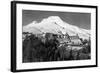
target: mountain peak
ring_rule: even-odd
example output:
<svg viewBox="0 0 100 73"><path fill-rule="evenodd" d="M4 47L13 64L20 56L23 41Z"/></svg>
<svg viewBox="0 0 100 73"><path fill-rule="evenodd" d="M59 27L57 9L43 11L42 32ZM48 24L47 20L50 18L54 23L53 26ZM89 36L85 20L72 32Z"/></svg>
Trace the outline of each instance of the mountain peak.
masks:
<svg viewBox="0 0 100 73"><path fill-rule="evenodd" d="M62 24L63 22L63 20L58 16L50 16L47 18L43 19L42 23L43 21L43 23L45 22L49 23L47 22L55 22L59 24Z"/></svg>
<svg viewBox="0 0 100 73"><path fill-rule="evenodd" d="M69 35L73 35L77 34L82 38L87 38L91 35L88 34L90 34L90 30L83 29L78 27L74 25L68 24L68 23L63 21L59 16L49 16L48 18L44 18L41 22L34 21L31 23L25 26L23 26L23 31L25 31L35 33L49 32L52 33L59 34L59 32L60 30L63 34L68 33Z"/></svg>
<svg viewBox="0 0 100 73"><path fill-rule="evenodd" d="M56 20L60 20L62 19L58 16L49 16L48 19L50 19L53 20L51 19Z"/></svg>

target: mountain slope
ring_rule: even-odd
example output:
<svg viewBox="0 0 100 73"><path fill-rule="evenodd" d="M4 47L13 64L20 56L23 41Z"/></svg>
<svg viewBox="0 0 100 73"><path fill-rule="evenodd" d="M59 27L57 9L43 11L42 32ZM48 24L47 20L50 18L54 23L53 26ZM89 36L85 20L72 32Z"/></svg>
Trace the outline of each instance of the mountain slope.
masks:
<svg viewBox="0 0 100 73"><path fill-rule="evenodd" d="M80 38L87 39L90 37L90 30L83 29L78 27L74 25L69 24L63 21L60 17L56 16L50 16L50 17L43 19L41 22L37 23L37 21L33 21L33 22L25 26L23 26L23 31L26 32L30 32L36 34L44 33L48 32L56 34L61 34L58 32L62 32L63 34L67 33L71 36L78 34Z"/></svg>

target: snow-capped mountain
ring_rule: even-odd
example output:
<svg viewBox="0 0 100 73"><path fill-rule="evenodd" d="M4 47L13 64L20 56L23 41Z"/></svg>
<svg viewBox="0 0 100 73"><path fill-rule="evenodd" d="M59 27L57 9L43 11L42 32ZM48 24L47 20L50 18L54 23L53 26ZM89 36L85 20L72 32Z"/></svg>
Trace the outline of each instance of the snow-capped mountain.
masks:
<svg viewBox="0 0 100 73"><path fill-rule="evenodd" d="M71 36L78 34L80 38L87 39L90 37L90 30L83 29L78 27L74 25L69 24L63 21L60 17L56 16L51 16L47 18L45 18L40 22L38 23L37 21L33 21L33 22L25 26L23 26L23 30L24 32L28 32L36 34L39 34L48 32L56 34L61 34L59 32L63 33L64 35L66 33L70 35Z"/></svg>

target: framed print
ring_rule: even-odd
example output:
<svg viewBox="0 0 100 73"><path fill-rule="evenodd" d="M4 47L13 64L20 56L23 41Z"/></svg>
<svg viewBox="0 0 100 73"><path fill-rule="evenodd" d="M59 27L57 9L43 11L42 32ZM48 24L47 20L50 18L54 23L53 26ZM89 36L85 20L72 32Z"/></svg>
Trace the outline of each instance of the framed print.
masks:
<svg viewBox="0 0 100 73"><path fill-rule="evenodd" d="M66 4L47 3L35 2L14 1L13 1L11 3L11 70L12 72L31 71L45 70L62 69L76 68L93 67L97 67L97 6L80 5Z"/></svg>

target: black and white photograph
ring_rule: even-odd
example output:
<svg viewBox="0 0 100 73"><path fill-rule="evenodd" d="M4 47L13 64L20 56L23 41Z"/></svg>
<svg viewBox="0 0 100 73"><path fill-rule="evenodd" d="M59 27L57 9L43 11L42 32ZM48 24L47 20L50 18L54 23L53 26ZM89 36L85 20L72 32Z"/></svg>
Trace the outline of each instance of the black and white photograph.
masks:
<svg viewBox="0 0 100 73"><path fill-rule="evenodd" d="M59 12L43 11L27 10L23 10L22 13L23 17L22 15L23 24L22 27L23 33L22 31L23 47L23 63L32 62L38 62L55 61L63 61L80 60L86 60L91 59L91 26L91 22L90 17L91 19L91 14L89 13L85 13L67 12Z"/></svg>
<svg viewBox="0 0 100 73"><path fill-rule="evenodd" d="M50 3L32 2L28 2L12 1L12 7L11 14L12 12L11 19L11 33L12 39L11 44L12 42L11 55L11 68L12 72L25 71L33 71L44 70L63 69L76 68L93 67L97 67L97 6L80 5L64 4Z"/></svg>

